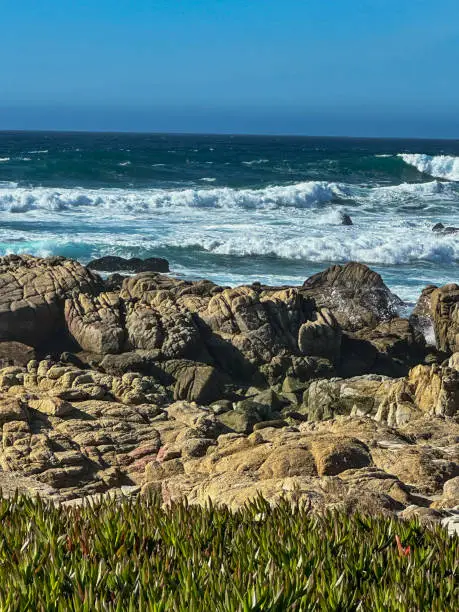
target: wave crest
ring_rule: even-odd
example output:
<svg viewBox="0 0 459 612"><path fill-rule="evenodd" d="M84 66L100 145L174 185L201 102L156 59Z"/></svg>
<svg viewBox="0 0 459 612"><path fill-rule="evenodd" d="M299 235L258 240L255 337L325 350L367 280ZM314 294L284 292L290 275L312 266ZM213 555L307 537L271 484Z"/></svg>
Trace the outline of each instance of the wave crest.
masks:
<svg viewBox="0 0 459 612"><path fill-rule="evenodd" d="M11 190L5 189L0 190L0 210L15 213L21 213L34 210L64 211L86 207L99 207L108 209L112 212L134 212L145 213L161 208L243 208L248 209L289 207L308 208L323 202L328 202L346 195L344 188L337 184L317 181L312 181L285 186L272 186L261 189L236 189L228 188L168 190L162 189L140 190L108 189L93 190L89 189L79 189L19 188Z"/></svg>
<svg viewBox="0 0 459 612"><path fill-rule="evenodd" d="M459 181L459 157L453 156L441 155L433 156L425 154L408 154L404 153L397 156L400 157L404 160L404 162L416 168L421 172L428 174L434 177L442 178L453 181Z"/></svg>

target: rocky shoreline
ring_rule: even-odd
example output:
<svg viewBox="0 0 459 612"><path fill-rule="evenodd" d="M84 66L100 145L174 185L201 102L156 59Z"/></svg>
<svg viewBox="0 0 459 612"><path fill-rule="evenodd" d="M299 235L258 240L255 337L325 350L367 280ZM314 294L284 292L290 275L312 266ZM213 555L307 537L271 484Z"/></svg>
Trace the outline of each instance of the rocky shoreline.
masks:
<svg viewBox="0 0 459 612"><path fill-rule="evenodd" d="M157 492L165 503L186 496L191 503L203 503L208 499L236 508L260 493L271 503L281 498L306 501L316 508L333 507L358 508L441 520L459 505L459 285L426 288L409 320L399 316L400 301L385 285L380 276L360 263L334 266L306 280L301 287L271 287L255 284L235 288L221 287L209 281L189 282L148 270L126 278L117 273L105 279L78 262L58 257L45 259L12 255L0 258L0 410L2 433L0 485L6 495L16 489L69 503L88 495ZM432 329L436 345L425 342Z"/></svg>

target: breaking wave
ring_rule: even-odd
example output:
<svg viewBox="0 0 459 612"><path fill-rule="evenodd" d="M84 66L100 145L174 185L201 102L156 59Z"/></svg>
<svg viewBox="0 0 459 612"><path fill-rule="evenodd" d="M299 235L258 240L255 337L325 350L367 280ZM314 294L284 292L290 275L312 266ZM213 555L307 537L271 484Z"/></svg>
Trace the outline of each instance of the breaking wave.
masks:
<svg viewBox="0 0 459 612"><path fill-rule="evenodd" d="M404 153L397 156L400 157L408 164L413 166L423 173L428 174L434 177L442 178L453 181L459 181L459 157L453 156L441 155L433 156L425 154L408 154Z"/></svg>
<svg viewBox="0 0 459 612"><path fill-rule="evenodd" d="M454 184L435 181L424 183L406 183L394 186L371 187L320 181L310 181L289 185L274 185L259 189L214 188L210 187L173 189L128 189L34 188L18 187L13 183L0 183L0 211L14 213L24 213L36 211L61 212L77 212L81 210L100 209L112 214L147 215L161 209L221 209L272 210L286 208L311 209L328 204L352 203L372 207L377 212L381 206L416 201L445 200L457 199L457 191ZM214 179L204 176L203 182L211 183Z"/></svg>
<svg viewBox="0 0 459 612"><path fill-rule="evenodd" d="M346 195L345 188L333 183L311 181L287 186L273 186L260 189L243 189L221 188L167 190L163 189L138 190L120 189L83 189L17 188L12 190L0 189L0 210L15 213L21 213L34 210L67 211L84 207L102 208L115 212L146 213L162 208L243 208L247 209L289 207L308 208L323 202L329 202Z"/></svg>
<svg viewBox="0 0 459 612"><path fill-rule="evenodd" d="M223 239L195 236L187 240L171 241L156 246L199 249L214 254L243 257L264 256L318 263L356 261L363 261L369 264L390 265L412 264L418 262L430 262L440 264L447 264L459 261L459 243L452 238L441 240L425 233L414 233L407 239L406 232L379 233L367 230L366 232L337 235L322 235L308 236L307 240L302 237L280 240L274 235L236 235Z"/></svg>

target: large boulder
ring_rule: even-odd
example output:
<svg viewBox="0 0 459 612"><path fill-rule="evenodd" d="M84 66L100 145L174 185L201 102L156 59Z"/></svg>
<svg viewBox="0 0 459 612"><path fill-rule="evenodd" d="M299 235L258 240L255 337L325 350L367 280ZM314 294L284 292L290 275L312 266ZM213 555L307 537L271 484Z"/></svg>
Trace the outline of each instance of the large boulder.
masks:
<svg viewBox="0 0 459 612"><path fill-rule="evenodd" d="M88 294L80 293L65 301L65 317L68 330L71 335L83 350L101 355L121 352L124 346L125 334L121 320L120 303L118 295L114 293L101 293L97 297Z"/></svg>
<svg viewBox="0 0 459 612"><path fill-rule="evenodd" d="M332 311L341 327L346 330L354 331L367 327L374 327L380 323L397 316L397 307L402 304L400 298L393 294L384 283L380 275L373 271L365 265L353 261L344 265L335 265L307 279L303 285L302 291L306 296L313 297L318 307L325 307Z"/></svg>
<svg viewBox="0 0 459 612"><path fill-rule="evenodd" d="M11 255L0 258L0 340L13 340L37 347L45 340L49 341L51 335L64 327L64 302L74 291L94 294L100 290L101 280L77 262L60 257L40 258L27 255Z"/></svg>

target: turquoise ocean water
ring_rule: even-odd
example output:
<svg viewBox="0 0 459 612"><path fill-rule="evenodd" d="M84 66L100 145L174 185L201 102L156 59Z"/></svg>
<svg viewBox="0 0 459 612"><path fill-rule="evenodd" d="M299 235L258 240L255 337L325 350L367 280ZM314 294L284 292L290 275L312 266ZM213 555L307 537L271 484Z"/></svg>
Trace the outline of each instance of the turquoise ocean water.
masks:
<svg viewBox="0 0 459 612"><path fill-rule="evenodd" d="M412 303L426 284L459 281L459 235L436 235L430 230L436 222L459 227L459 141L444 141L176 135L28 133L0 132L0 256L8 253L59 254L83 261L109 254L144 257L159 255L170 260L172 273L189 278L205 278L231 285L259 280L271 284L300 284L309 276L333 263L359 260L380 272L388 285L405 300ZM342 213L349 213L355 225L341 226Z"/></svg>

